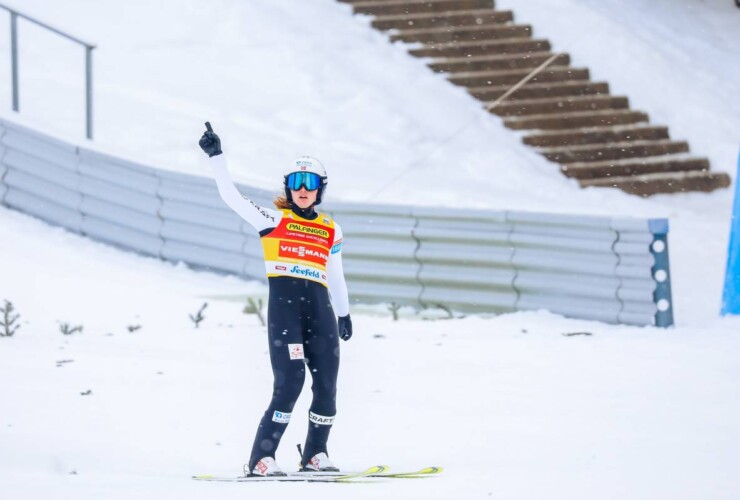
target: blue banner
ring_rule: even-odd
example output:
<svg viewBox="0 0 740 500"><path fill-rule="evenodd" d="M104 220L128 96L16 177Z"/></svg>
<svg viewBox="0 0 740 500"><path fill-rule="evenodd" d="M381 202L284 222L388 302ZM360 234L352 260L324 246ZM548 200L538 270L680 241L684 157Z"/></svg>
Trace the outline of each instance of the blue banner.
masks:
<svg viewBox="0 0 740 500"><path fill-rule="evenodd" d="M735 179L735 195L732 214L727 263L721 313L723 316L729 314L736 315L740 315L740 183L740 154L738 160L738 174Z"/></svg>

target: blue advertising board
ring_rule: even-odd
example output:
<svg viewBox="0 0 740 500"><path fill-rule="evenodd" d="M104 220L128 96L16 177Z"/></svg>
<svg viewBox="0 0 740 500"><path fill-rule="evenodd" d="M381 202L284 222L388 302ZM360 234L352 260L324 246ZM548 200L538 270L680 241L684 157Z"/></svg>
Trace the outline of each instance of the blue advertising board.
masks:
<svg viewBox="0 0 740 500"><path fill-rule="evenodd" d="M735 180L735 195L731 220L727 262L721 312L722 315L740 315L740 183L740 154L738 160L738 174Z"/></svg>

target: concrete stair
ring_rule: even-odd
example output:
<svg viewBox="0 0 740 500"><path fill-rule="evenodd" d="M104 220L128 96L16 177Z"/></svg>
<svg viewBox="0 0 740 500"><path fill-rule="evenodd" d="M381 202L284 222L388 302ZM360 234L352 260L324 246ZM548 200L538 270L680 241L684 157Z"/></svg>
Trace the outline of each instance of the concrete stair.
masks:
<svg viewBox="0 0 740 500"><path fill-rule="evenodd" d="M645 123L632 126L623 126L593 127L565 130L559 130L548 132L541 132L535 135L529 135L523 139L524 143L535 147L544 148L540 151L545 152L545 148L570 147L576 147L580 145L619 143L629 141L660 140L669 139L668 128L663 126L652 126Z"/></svg>
<svg viewBox="0 0 740 500"><path fill-rule="evenodd" d="M664 194L696 191L709 192L730 186L727 174L704 171L690 171L688 172L674 172L638 175L631 175L619 177L605 177L588 180L579 180L581 187L615 187L628 193L645 197L657 194Z"/></svg>
<svg viewBox="0 0 740 500"><path fill-rule="evenodd" d="M352 4L355 13L362 14L369 14L377 16L392 15L406 15L424 13L442 13L454 11L467 11L479 9L493 9L494 5L494 0L367 0L369 1L347 2L343 2Z"/></svg>
<svg viewBox="0 0 740 500"><path fill-rule="evenodd" d="M639 196L690 191L708 191L729 186L730 178L724 173L711 172L708 159L691 155L687 141L671 140L667 127L651 125L646 112L630 109L628 97L611 95L608 82L591 82L588 68L573 68L569 54L559 54L547 67L491 109L510 129L524 131L523 141L551 161L558 163L563 174L576 179L584 187L615 187ZM553 56L550 40L533 38L533 26L515 23L515 12L495 10L494 0L338 0L352 5L355 13L373 16L372 27L388 33L390 40L411 43L410 54L427 59L432 71L446 74L452 84L464 87L487 108Z"/></svg>
<svg viewBox="0 0 740 500"><path fill-rule="evenodd" d="M706 159L690 157L679 155L669 155L661 157L640 157L597 161L568 163L561 165L561 170L565 175L579 179L594 179L608 177L620 177L632 175L638 175L670 172L675 171L696 171L705 172L709 170L709 164Z"/></svg>
<svg viewBox="0 0 740 500"><path fill-rule="evenodd" d="M608 95L609 88L607 83L584 81L565 81L559 82L531 83L521 87L509 95L507 101L523 99L533 99L553 97L594 95ZM483 101L493 101L502 96L511 89L511 85L502 85L498 86L491 86L469 87L467 90L475 97Z"/></svg>
<svg viewBox="0 0 740 500"><path fill-rule="evenodd" d="M477 26L513 22L513 13L509 11L496 11L489 8L477 10L423 13L415 15L413 19L409 19L408 14L379 16L372 21L372 27L381 30L387 30L422 29L448 27Z"/></svg>
<svg viewBox="0 0 740 500"><path fill-rule="evenodd" d="M462 86L468 87L509 84L513 86L529 74L531 69L520 69L518 70L484 71L462 72L452 74L448 79L451 83ZM586 81L590 78L588 69L582 68L559 67L555 66L546 68L529 81L532 83L557 82L579 80Z"/></svg>
<svg viewBox="0 0 740 500"><path fill-rule="evenodd" d="M441 43L494 40L531 37L531 26L503 24L489 24L491 25L478 26L446 27L422 29L404 29L390 36L392 42L401 41L408 42Z"/></svg>
<svg viewBox="0 0 740 500"><path fill-rule="evenodd" d="M454 42L427 44L425 47L409 49L409 53L418 57L464 57L480 55L515 54L525 54L533 52L549 51L551 47L549 41L540 39L520 38L514 38L512 39L505 39L481 41Z"/></svg>
<svg viewBox="0 0 740 500"><path fill-rule="evenodd" d="M446 72L450 73L461 72L489 71L523 69L534 69L549 59L553 55L547 52L542 52L538 53L529 53L527 57L513 56L511 54L471 56L451 58L441 58L429 63L429 67L438 72ZM562 54L550 66L568 66L570 63L570 57L566 54Z"/></svg>
<svg viewBox="0 0 740 500"><path fill-rule="evenodd" d="M573 96L504 101L490 112L503 117L518 117L536 115L560 115L570 112L628 109L628 99L624 97L605 95L587 95L577 97Z"/></svg>
<svg viewBox="0 0 740 500"><path fill-rule="evenodd" d="M535 129L542 130L567 129L589 127L597 127L632 124L648 121L648 115L643 112L626 109L616 110L582 111L553 114L546 114L511 117L504 119L504 123L507 127L517 130L528 130Z"/></svg>
<svg viewBox="0 0 740 500"><path fill-rule="evenodd" d="M689 149L688 143L684 141L673 141L669 139L663 140L654 140L592 144L577 146L546 148L541 149L542 154L552 161L568 165L571 162L595 162L633 158L652 157L682 153L688 153Z"/></svg>
<svg viewBox="0 0 740 500"><path fill-rule="evenodd" d="M639 157L650 157L689 152L688 142L682 141L675 141L668 139L662 140L649 140L601 143L572 146L543 148L539 151L551 161L566 164L570 162L592 162Z"/></svg>

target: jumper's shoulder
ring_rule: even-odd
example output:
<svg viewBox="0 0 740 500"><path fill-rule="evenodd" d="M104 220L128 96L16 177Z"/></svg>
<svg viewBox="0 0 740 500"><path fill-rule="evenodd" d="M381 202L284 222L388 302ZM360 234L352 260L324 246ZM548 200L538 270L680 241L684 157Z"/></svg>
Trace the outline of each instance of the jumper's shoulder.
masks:
<svg viewBox="0 0 740 500"><path fill-rule="evenodd" d="M337 221L330 215L328 213L320 212L318 214L317 220L326 225L330 225L334 227L337 227L338 225Z"/></svg>
<svg viewBox="0 0 740 500"><path fill-rule="evenodd" d="M335 240L337 243L343 239L343 232L341 226L335 221L334 220Z"/></svg>
<svg viewBox="0 0 740 500"><path fill-rule="evenodd" d="M343 233L341 227L337 221L329 215L325 213L318 213L318 220L324 224L331 227L334 231L334 242L341 241Z"/></svg>

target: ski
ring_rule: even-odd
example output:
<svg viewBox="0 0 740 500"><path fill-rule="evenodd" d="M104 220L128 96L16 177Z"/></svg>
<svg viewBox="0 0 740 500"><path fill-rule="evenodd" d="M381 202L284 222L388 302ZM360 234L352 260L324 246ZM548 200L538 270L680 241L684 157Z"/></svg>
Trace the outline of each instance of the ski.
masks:
<svg viewBox="0 0 740 500"><path fill-rule="evenodd" d="M413 471L395 472L391 472L387 469L383 471L370 474L363 477L375 477L398 478L408 478L427 477L442 473L444 469L442 467L432 466ZM308 477L331 477L341 475L343 474L340 472L324 472L301 471L293 473L289 473L289 475Z"/></svg>
<svg viewBox="0 0 740 500"><path fill-rule="evenodd" d="M287 476L262 477L261 476L239 477L222 477L211 475L192 476L195 480L232 482L269 481L306 482L350 482L353 480L365 478L422 478L437 475L442 473L444 468L436 466L425 467L414 471L394 472L390 472L388 466L374 466L363 471L357 472L322 472L302 471L287 473Z"/></svg>
<svg viewBox="0 0 740 500"><path fill-rule="evenodd" d="M438 466L432 466L423 468L416 471L404 472L393 473L383 474L383 477L406 478L417 478L426 477L442 473L444 469Z"/></svg>
<svg viewBox="0 0 740 500"><path fill-rule="evenodd" d="M252 476L230 477L217 476L208 474L202 475L192 476L192 479L204 481L231 482L264 482L268 481L289 482L352 482L356 480L368 477L374 477L388 470L387 466L380 465L371 467L361 472L343 473L333 473L333 475L313 475L298 473L289 473L285 476Z"/></svg>

